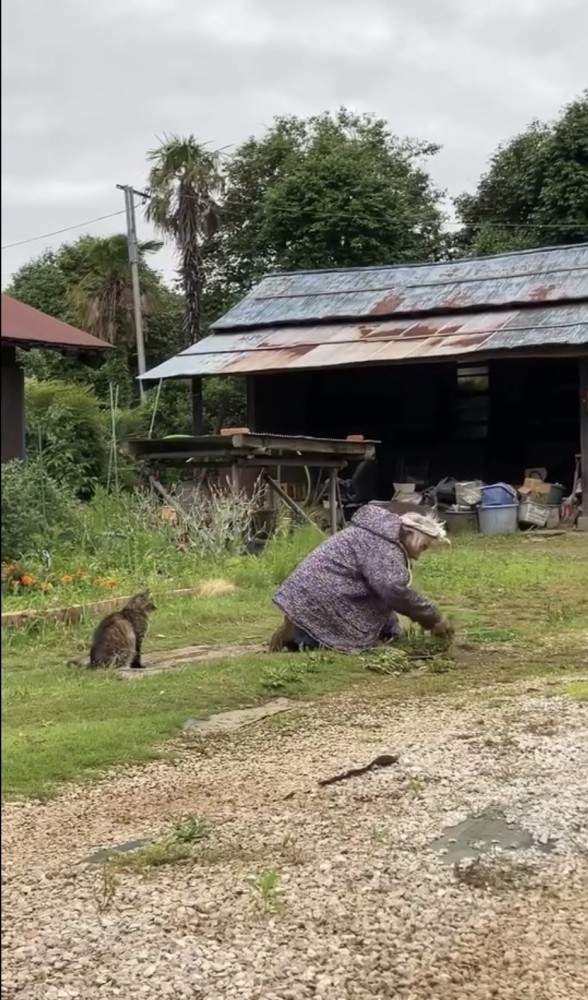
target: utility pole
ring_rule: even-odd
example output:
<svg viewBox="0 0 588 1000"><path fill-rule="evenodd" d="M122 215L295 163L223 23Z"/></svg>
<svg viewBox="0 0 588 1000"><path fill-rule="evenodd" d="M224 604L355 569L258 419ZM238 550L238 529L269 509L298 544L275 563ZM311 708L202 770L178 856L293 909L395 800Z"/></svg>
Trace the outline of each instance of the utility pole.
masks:
<svg viewBox="0 0 588 1000"><path fill-rule="evenodd" d="M139 274L139 253L136 224L134 197L138 196L144 200L150 198L147 193L135 190L132 186L117 184L116 188L124 192L127 229L128 251L132 283L133 303L137 353L139 375L143 375L146 369L145 350L143 330L141 296ZM143 383L139 381L141 399L144 398L145 391Z"/></svg>

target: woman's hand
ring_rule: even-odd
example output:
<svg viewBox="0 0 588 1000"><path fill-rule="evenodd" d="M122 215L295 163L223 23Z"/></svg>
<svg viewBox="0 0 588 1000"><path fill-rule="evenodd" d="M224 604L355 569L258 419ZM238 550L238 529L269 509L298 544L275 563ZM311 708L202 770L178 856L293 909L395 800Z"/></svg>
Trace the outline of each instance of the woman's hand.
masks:
<svg viewBox="0 0 588 1000"><path fill-rule="evenodd" d="M431 629L432 634L437 637L452 637L454 633L454 628L451 623L446 617L442 617Z"/></svg>

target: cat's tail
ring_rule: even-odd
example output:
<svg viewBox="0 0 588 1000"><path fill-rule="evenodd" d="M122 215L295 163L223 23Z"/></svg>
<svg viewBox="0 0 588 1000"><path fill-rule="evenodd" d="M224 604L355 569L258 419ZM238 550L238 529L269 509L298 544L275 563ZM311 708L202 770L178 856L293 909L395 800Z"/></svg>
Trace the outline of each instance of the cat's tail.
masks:
<svg viewBox="0 0 588 1000"><path fill-rule="evenodd" d="M71 658L66 661L66 666L72 666L86 668L90 668L90 656L82 657Z"/></svg>

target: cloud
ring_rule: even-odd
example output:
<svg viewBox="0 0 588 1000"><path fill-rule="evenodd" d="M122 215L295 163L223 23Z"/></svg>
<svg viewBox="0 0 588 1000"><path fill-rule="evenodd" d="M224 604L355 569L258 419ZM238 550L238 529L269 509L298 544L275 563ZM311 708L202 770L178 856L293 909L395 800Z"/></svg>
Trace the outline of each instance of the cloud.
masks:
<svg viewBox="0 0 588 1000"><path fill-rule="evenodd" d="M491 5L463 0L337 0L215 0L99 0L22 0L4 5L2 46L3 136L2 245L121 210L123 197L116 183L144 184L147 173L146 152L164 132L192 133L219 146L233 145L268 126L277 113L311 114L342 105L383 115L397 134L429 139L444 145L431 167L436 182L454 194L473 186L495 147L535 118L551 118L586 85L584 39L588 33L588 6L578 0L495 0ZM17 267L48 245L60 245L63 235L2 252L3 284ZM121 218L91 225L91 231L100 235L120 229ZM168 250L161 255L161 265L170 276L174 265ZM151 234L142 222L141 236Z"/></svg>

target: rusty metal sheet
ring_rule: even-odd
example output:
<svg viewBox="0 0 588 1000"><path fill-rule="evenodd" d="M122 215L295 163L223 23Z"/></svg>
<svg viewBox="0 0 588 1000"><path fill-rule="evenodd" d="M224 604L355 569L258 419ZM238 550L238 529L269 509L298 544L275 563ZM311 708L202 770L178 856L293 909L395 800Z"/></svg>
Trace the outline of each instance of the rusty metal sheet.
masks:
<svg viewBox="0 0 588 1000"><path fill-rule="evenodd" d="M380 318L466 309L482 312L486 309L588 299L588 243L576 246L551 248L448 262L355 269L343 269L268 276L239 303L213 325L213 331L252 330L265 326L277 326L339 321L369 322Z"/></svg>
<svg viewBox="0 0 588 1000"><path fill-rule="evenodd" d="M417 320L389 320L367 324L327 324L304 328L291 327L254 333L214 334L149 372L143 378L153 380L194 376L247 374L371 364L381 364L494 351L550 345L588 348L588 302L558 306L435 317Z"/></svg>

